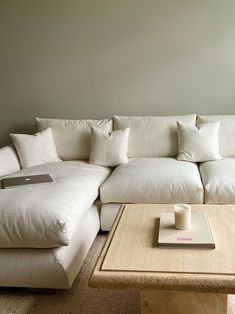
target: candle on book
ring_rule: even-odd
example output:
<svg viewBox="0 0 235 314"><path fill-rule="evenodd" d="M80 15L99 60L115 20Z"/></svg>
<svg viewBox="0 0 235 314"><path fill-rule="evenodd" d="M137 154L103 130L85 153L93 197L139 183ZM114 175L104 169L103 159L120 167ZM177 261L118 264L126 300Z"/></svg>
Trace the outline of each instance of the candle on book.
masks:
<svg viewBox="0 0 235 314"><path fill-rule="evenodd" d="M192 228L191 227L191 206L186 204L177 204L175 205L174 206L175 225L176 230L177 229L184 230Z"/></svg>

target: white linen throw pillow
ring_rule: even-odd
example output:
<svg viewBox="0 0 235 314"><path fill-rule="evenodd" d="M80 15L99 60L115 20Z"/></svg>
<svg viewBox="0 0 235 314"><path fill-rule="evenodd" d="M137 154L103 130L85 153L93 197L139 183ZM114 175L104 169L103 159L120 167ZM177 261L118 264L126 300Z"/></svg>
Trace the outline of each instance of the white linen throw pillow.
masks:
<svg viewBox="0 0 235 314"><path fill-rule="evenodd" d="M33 135L21 134L10 134L11 138L19 156L22 168L27 168L47 163L61 161L61 160L58 156L54 142L51 127L44 130Z"/></svg>
<svg viewBox="0 0 235 314"><path fill-rule="evenodd" d="M103 166L108 166L112 167L120 165L128 162L127 152L128 148L128 140L130 128L108 132L102 130L95 127L91 127L91 144L90 163Z"/></svg>
<svg viewBox="0 0 235 314"><path fill-rule="evenodd" d="M177 160L193 162L202 162L214 160L218 160L223 159L219 152L219 143L218 139L220 122L202 123L198 128L190 125L184 124L178 121L177 123L178 135L179 152L178 153Z"/></svg>

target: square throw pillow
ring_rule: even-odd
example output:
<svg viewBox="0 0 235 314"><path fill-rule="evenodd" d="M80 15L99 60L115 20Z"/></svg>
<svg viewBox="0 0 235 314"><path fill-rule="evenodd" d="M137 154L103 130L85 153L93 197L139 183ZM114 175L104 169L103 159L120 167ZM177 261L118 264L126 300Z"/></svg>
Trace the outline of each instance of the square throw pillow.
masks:
<svg viewBox="0 0 235 314"><path fill-rule="evenodd" d="M109 132L99 129L95 127L91 127L91 144L90 163L103 166L108 166L112 167L120 165L128 162L127 152L128 148L128 141L129 133L130 129L128 128L122 130L118 130Z"/></svg>
<svg viewBox="0 0 235 314"><path fill-rule="evenodd" d="M47 163L61 161L61 160L58 156L54 142L51 127L44 130L33 135L21 134L10 134L11 138L16 149L21 163L22 168L27 168Z"/></svg>
<svg viewBox="0 0 235 314"><path fill-rule="evenodd" d="M219 132L220 122L205 123L201 124L198 128L190 125L184 124L178 121L177 123L179 152L178 153L177 160L193 162L202 162L214 160L218 160L223 159L219 152Z"/></svg>
<svg viewBox="0 0 235 314"><path fill-rule="evenodd" d="M235 157L235 143L234 139L235 131L235 115L200 115L198 116L197 117L197 125L200 126L200 124L205 123L216 122L220 122L219 138L219 142L220 154L224 157Z"/></svg>

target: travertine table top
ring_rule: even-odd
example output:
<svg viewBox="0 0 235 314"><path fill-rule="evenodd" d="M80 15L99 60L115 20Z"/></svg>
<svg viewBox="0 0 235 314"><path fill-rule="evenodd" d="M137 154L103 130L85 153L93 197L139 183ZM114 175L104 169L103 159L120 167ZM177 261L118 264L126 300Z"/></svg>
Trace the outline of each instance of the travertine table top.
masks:
<svg viewBox="0 0 235 314"><path fill-rule="evenodd" d="M230 293L235 293L235 205L192 205L192 211L203 211L207 212L216 245L216 249L169 249L157 248L157 229L160 216L163 211L173 211L173 205L141 204L129 204L122 206L99 259L90 280L92 286L119 288L160 289L168 289L204 291Z"/></svg>

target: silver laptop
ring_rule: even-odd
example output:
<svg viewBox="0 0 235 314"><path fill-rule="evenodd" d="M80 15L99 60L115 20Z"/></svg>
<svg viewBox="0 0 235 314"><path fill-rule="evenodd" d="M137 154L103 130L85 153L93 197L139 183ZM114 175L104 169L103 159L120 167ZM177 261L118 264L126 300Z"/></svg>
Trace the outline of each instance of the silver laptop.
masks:
<svg viewBox="0 0 235 314"><path fill-rule="evenodd" d="M3 189L7 189L12 188L25 186L34 184L49 183L53 183L54 181L52 177L48 174L42 174L38 175L23 176L15 177L11 177L2 179L2 187Z"/></svg>

